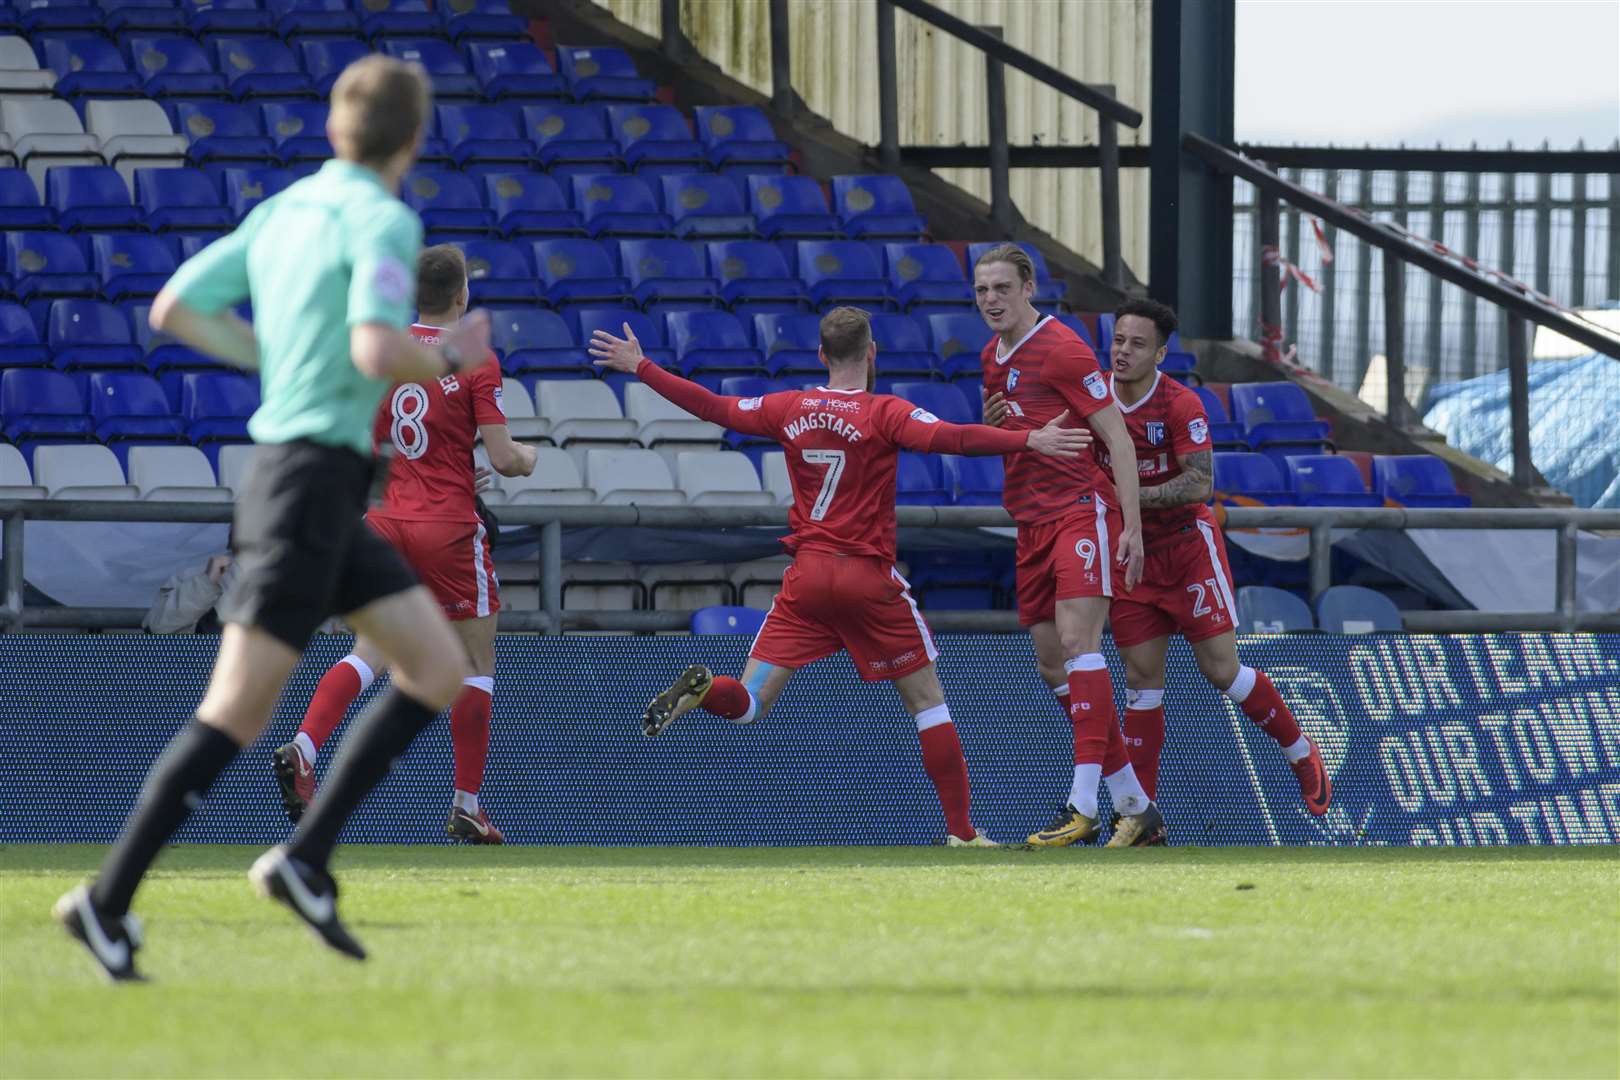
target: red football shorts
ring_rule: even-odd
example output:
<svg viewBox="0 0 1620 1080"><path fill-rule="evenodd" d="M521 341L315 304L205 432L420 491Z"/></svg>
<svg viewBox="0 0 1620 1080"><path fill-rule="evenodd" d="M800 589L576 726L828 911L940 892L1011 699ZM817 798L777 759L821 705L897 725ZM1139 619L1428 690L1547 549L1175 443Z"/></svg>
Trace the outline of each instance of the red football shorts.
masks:
<svg viewBox="0 0 1620 1080"><path fill-rule="evenodd" d="M1116 646L1129 646L1179 633L1189 642L1201 641L1235 629L1234 599L1223 536L1207 522L1198 521L1185 537L1159 545L1145 555L1143 579L1133 590L1113 600L1109 617Z"/></svg>
<svg viewBox="0 0 1620 1080"><path fill-rule="evenodd" d="M847 650L861 677L869 681L896 679L932 663L938 655L930 633L904 579L890 562L874 556L844 556L812 550L799 552L784 575L783 584L749 653L754 659L794 670L841 650Z"/></svg>
<svg viewBox="0 0 1620 1080"><path fill-rule="evenodd" d="M1123 588L1123 570L1113 562L1114 546L1124 526L1119 510L1093 498L1092 505L1079 507L1065 516L1040 523L1018 526L1016 561L1016 586L1020 625L1027 627L1055 618L1055 601L1096 596L1111 597L1116 595L1114 580L1120 574L1120 592Z"/></svg>
<svg viewBox="0 0 1620 1080"><path fill-rule="evenodd" d="M491 615L500 610L497 579L484 525L480 522L409 521L369 514L366 520L370 527L400 553L441 606L448 620L459 621Z"/></svg>

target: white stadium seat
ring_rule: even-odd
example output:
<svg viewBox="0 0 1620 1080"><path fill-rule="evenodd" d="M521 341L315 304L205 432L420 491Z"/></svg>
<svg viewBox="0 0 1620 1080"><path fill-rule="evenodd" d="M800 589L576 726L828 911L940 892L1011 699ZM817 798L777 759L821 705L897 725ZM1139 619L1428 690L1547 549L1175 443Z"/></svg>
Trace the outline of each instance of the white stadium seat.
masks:
<svg viewBox="0 0 1620 1080"><path fill-rule="evenodd" d="M596 493L599 504L611 505L679 506L685 503L685 496L677 490L663 458L655 451L636 449L591 449L586 456L585 481Z"/></svg>
<svg viewBox="0 0 1620 1080"><path fill-rule="evenodd" d="M793 498L791 482L785 460L785 453L778 451L772 451L764 454L761 459L763 488L771 494L778 505L791 505Z"/></svg>
<svg viewBox="0 0 1620 1080"><path fill-rule="evenodd" d="M768 609L781 587L783 575L792 561L784 555L738 564L731 569L730 579L735 590L738 604L762 610Z"/></svg>
<svg viewBox="0 0 1620 1080"><path fill-rule="evenodd" d="M0 129L12 135L15 155L21 161L43 197L45 190L44 175L49 167L67 165L105 165L97 138L85 133L77 113L67 101L51 99L11 98L0 102Z"/></svg>
<svg viewBox="0 0 1620 1080"><path fill-rule="evenodd" d="M646 594L636 569L631 563L601 562L570 562L563 565L562 600L564 610L634 610L638 608L638 599Z"/></svg>
<svg viewBox="0 0 1620 1080"><path fill-rule="evenodd" d="M51 498L83 499L132 500L136 498L136 488L127 484L117 458L110 449L99 445L49 445L38 447L34 453L34 470L36 482L47 489Z"/></svg>
<svg viewBox="0 0 1620 1080"><path fill-rule="evenodd" d="M184 167L189 142L186 138L175 134L161 106L150 100L101 100L89 102L86 108L86 129L100 140L102 153L106 160L115 166L133 191L133 169L146 167Z"/></svg>
<svg viewBox="0 0 1620 1080"><path fill-rule="evenodd" d="M0 168L15 168L19 164L14 152L10 135L4 131L0 131Z"/></svg>
<svg viewBox="0 0 1620 1080"><path fill-rule="evenodd" d="M231 490L215 484L213 471L202 451L190 446L138 446L130 449L128 456L129 481L136 487L141 499L192 501L229 502L232 496Z"/></svg>
<svg viewBox="0 0 1620 1080"><path fill-rule="evenodd" d="M518 380L506 376L502 382L502 394L501 403L510 433L515 440L524 441L543 439L549 437L550 422L536 416L533 402L526 387Z"/></svg>
<svg viewBox="0 0 1620 1080"><path fill-rule="evenodd" d="M731 603L732 590L726 568L722 563L701 564L647 565L641 567L640 578L648 590L651 607L655 610L690 610L710 606L727 605Z"/></svg>
<svg viewBox="0 0 1620 1080"><path fill-rule="evenodd" d="M12 36L0 37L0 95L34 95L51 96L56 78L55 73L48 69L42 70L32 49L23 38Z"/></svg>
<svg viewBox="0 0 1620 1080"><path fill-rule="evenodd" d="M662 442L680 442L718 445L723 441L724 430L715 424L700 420L641 383L633 383L625 386L625 416L637 423L639 440L646 446L653 447Z"/></svg>
<svg viewBox="0 0 1620 1080"><path fill-rule="evenodd" d="M596 497L583 483L578 467L571 455L559 448L537 447L537 463L532 475L525 477L499 477L507 503L515 505L593 505Z"/></svg>
<svg viewBox="0 0 1620 1080"><path fill-rule="evenodd" d="M233 493L239 493L243 487L246 473L250 466L256 448L248 444L224 444L218 450L218 472L219 484Z"/></svg>
<svg viewBox="0 0 1620 1080"><path fill-rule="evenodd" d="M689 503L693 505L770 506L775 505L775 497L761 489L758 475L748 457L735 451L683 451L678 454L677 475L680 489L685 492Z"/></svg>
<svg viewBox="0 0 1620 1080"><path fill-rule="evenodd" d="M550 436L557 444L565 446L574 441L636 443L637 426L633 421L625 420L617 398L607 384L593 380L548 380L535 383L535 399L536 415L550 422Z"/></svg>
<svg viewBox="0 0 1620 1080"><path fill-rule="evenodd" d="M34 485L26 460L21 452L15 446L0 443L0 499L36 499L46 497L47 493L43 487Z"/></svg>

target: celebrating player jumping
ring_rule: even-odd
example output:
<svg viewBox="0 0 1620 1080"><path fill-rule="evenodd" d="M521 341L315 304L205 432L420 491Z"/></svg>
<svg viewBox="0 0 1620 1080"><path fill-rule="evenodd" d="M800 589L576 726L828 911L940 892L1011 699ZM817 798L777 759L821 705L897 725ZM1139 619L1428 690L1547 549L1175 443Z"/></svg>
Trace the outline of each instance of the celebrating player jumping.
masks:
<svg viewBox="0 0 1620 1080"><path fill-rule="evenodd" d="M392 446L392 461L382 504L367 515L368 525L395 546L431 591L463 643L472 670L451 709L450 726L455 762L454 795L446 830L451 837L475 844L500 844L504 840L477 801L489 745L494 679L496 623L500 600L487 533L476 508L473 444L480 436L493 468L504 476L527 476L535 469L536 450L511 439L501 407L502 378L492 353L486 363L436 380L404 383L393 389L378 413L374 435L378 446ZM322 677L294 741L273 751L272 762L288 815L297 822L314 796L316 756L355 698L382 672L381 650L361 634L352 651ZM465 258L457 247L442 244L423 250L417 264L418 323L409 330L418 341L431 345L462 320L469 298Z"/></svg>
<svg viewBox="0 0 1620 1080"><path fill-rule="evenodd" d="M876 353L866 312L844 306L825 314L820 325L820 358L830 371L826 386L744 399L718 396L647 361L628 326L623 340L598 329L589 348L600 366L635 374L662 396L699 417L743 433L774 438L784 447L794 498L785 545L795 559L753 645L741 682L694 665L649 705L643 723L645 734L656 735L682 714L698 706L741 725L765 715L797 669L844 648L864 680L891 680L917 725L925 769L938 792L951 845L994 846L970 821L969 775L934 665L938 652L906 582L895 567L895 485L899 450L984 455L1024 452L1071 462L1089 445L1089 433L1062 427L1066 413L1015 432L949 424L897 397L873 393Z"/></svg>

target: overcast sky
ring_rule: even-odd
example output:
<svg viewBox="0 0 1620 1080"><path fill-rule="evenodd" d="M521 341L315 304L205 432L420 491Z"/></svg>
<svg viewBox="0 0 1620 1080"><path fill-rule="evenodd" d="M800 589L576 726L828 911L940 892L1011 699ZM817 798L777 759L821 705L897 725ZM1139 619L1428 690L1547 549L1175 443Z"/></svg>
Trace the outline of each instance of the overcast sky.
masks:
<svg viewBox="0 0 1620 1080"><path fill-rule="evenodd" d="M1237 0L1236 73L1236 135L1241 142L1355 145L1399 143L1498 146L1509 140L1522 147L1550 139L1554 148L1564 148L1583 138L1589 148L1610 146L1620 133L1620 0Z"/></svg>

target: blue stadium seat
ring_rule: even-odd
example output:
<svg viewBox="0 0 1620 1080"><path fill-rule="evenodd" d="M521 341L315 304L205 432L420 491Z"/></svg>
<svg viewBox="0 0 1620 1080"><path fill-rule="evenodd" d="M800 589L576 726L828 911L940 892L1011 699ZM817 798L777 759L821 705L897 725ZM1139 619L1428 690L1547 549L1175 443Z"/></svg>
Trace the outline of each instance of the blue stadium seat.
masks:
<svg viewBox="0 0 1620 1080"><path fill-rule="evenodd" d="M605 330L617 337L624 337L623 325L628 323L642 347L643 353L647 358L663 366L674 366L676 354L668 348L663 318L630 308L572 308L566 314L573 322L577 331L577 338L582 348L587 348L596 329Z"/></svg>
<svg viewBox="0 0 1620 1080"><path fill-rule="evenodd" d="M369 54L371 50L364 42L350 38L323 38L304 39L298 42L298 49L305 69L308 74L317 93L324 98L328 96L337 78L348 65Z"/></svg>
<svg viewBox="0 0 1620 1080"><path fill-rule="evenodd" d="M182 262L194 256L216 240L227 234L225 230L200 230L183 234L178 237L180 258Z"/></svg>
<svg viewBox="0 0 1620 1080"><path fill-rule="evenodd" d="M824 309L841 304L890 308L895 306L888 293L888 286L877 257L869 245L856 241L822 241L804 240L797 244L799 277L805 283L812 301Z"/></svg>
<svg viewBox="0 0 1620 1080"><path fill-rule="evenodd" d="M1032 244L1018 243L1020 247L1030 256L1036 273L1036 286L1034 299L1036 303L1060 303L1065 300L1067 289L1066 284L1054 279L1040 250ZM1000 245L1003 241L969 243L967 250L968 277L971 281L974 268L983 254Z"/></svg>
<svg viewBox="0 0 1620 1080"><path fill-rule="evenodd" d="M128 187L117 170L109 166L55 166L46 171L47 200L55 212L58 227L69 231L145 229L140 212L131 201Z"/></svg>
<svg viewBox="0 0 1620 1080"><path fill-rule="evenodd" d="M727 303L739 309L751 302L787 302L802 310L810 309L812 304L802 283L789 272L781 253L774 244L755 240L713 241L707 245L710 273L722 283L722 295Z"/></svg>
<svg viewBox="0 0 1620 1080"><path fill-rule="evenodd" d="M487 200L497 219L497 227L501 234L510 237L545 235L584 236L585 232L580 215L570 208L563 190L552 176L536 173L493 173L482 176Z"/></svg>
<svg viewBox="0 0 1620 1080"><path fill-rule="evenodd" d="M712 606L694 610L689 630L694 634L757 634L764 622L767 613L754 608L735 606Z"/></svg>
<svg viewBox="0 0 1620 1080"><path fill-rule="evenodd" d="M289 97L312 98L317 95L294 53L284 44L273 39L253 37L220 37L212 40L211 44L219 70L224 77L232 96L240 100L269 97Z"/></svg>
<svg viewBox="0 0 1620 1080"><path fill-rule="evenodd" d="M47 343L53 354L53 366L59 370L100 369L144 366L142 352L135 344L132 328L125 313L114 305L99 301L63 298L52 301L47 318Z"/></svg>
<svg viewBox="0 0 1620 1080"><path fill-rule="evenodd" d="M1213 454L1213 489L1219 496L1239 496L1269 505L1292 505L1296 498L1287 488L1279 469L1271 459L1262 454L1246 452L1229 453L1217 452Z"/></svg>
<svg viewBox="0 0 1620 1080"><path fill-rule="evenodd" d="M916 212L909 190L899 177L879 174L833 176L832 187L835 206L846 234L853 238L921 240L927 232L927 221Z"/></svg>
<svg viewBox="0 0 1620 1080"><path fill-rule="evenodd" d="M1377 455L1372 463L1374 485L1379 496L1410 507L1456 508L1472 506L1471 497L1458 493L1450 470L1443 461L1431 455Z"/></svg>
<svg viewBox="0 0 1620 1080"><path fill-rule="evenodd" d="M524 135L521 117L515 109L499 105L440 105L436 110L439 131L449 146L458 167L481 172L523 170L528 168L535 155L535 147Z"/></svg>
<svg viewBox="0 0 1620 1080"><path fill-rule="evenodd" d="M685 117L679 110L667 105L627 104L609 106L607 110L610 132L619 145L621 158L636 172L644 174L669 173L687 173L700 171L708 164L703 149L692 136Z"/></svg>
<svg viewBox="0 0 1620 1080"><path fill-rule="evenodd" d="M282 38L321 36L356 37L359 33L359 16L346 0L266 0L265 5L275 21L275 30Z"/></svg>
<svg viewBox="0 0 1620 1080"><path fill-rule="evenodd" d="M99 5L105 16L104 26L116 36L137 32L186 33L186 16L172 0L100 0Z"/></svg>
<svg viewBox="0 0 1620 1080"><path fill-rule="evenodd" d="M1329 506L1374 507L1383 506L1383 497L1367 492L1359 470L1349 459L1335 455L1293 455L1286 458L1285 478L1300 506Z"/></svg>
<svg viewBox="0 0 1620 1080"><path fill-rule="evenodd" d="M97 372L89 376L88 398L97 438L105 443L137 440L143 442L163 441L182 442L186 437L185 426L180 417L172 413L169 400L157 380L148 375L120 372Z"/></svg>
<svg viewBox="0 0 1620 1080"><path fill-rule="evenodd" d="M101 278L103 295L115 302L133 298L155 296L178 266L173 249L160 238L144 234L123 233L95 235L90 238L94 267Z"/></svg>
<svg viewBox="0 0 1620 1080"><path fill-rule="evenodd" d="M1094 353L1098 351L1092 332L1082 319L1071 313L1065 313L1054 316L1058 321L1075 332Z"/></svg>
<svg viewBox="0 0 1620 1080"><path fill-rule="evenodd" d="M65 98L139 96L143 93L142 81L129 67L116 45L97 33L35 38L34 44L42 66L56 72L55 95Z"/></svg>
<svg viewBox="0 0 1620 1080"><path fill-rule="evenodd" d="M260 405L260 394L256 378L232 373L195 372L182 376L181 415L185 422L188 436L193 443L203 445L224 442L249 442L246 423Z"/></svg>
<svg viewBox="0 0 1620 1080"><path fill-rule="evenodd" d="M1404 622L1399 610L1391 599L1382 593L1364 587L1347 585L1327 588L1316 600L1316 625L1322 632L1341 634L1359 634L1379 632L1399 633L1404 629Z"/></svg>
<svg viewBox="0 0 1620 1080"><path fill-rule="evenodd" d="M824 194L819 184L813 178L800 176L750 175L747 178L750 207L758 222L760 234L767 238L835 239L842 236L837 218L828 211Z"/></svg>
<svg viewBox="0 0 1620 1080"><path fill-rule="evenodd" d="M1309 607L1299 597L1280 589L1263 586L1243 586L1236 591L1236 620L1239 633L1271 634L1315 630L1315 624Z"/></svg>
<svg viewBox="0 0 1620 1080"><path fill-rule="evenodd" d="M1210 435L1213 448L1217 450L1233 449L1237 450L1246 449L1248 444L1240 425L1233 423L1229 418L1224 404L1217 394L1203 385L1192 388L1204 406L1210 425Z"/></svg>
<svg viewBox="0 0 1620 1080"><path fill-rule="evenodd" d="M99 295L99 280L92 274L84 250L68 236L54 232L17 230L6 232L7 271L11 274L16 295L25 302L57 297L93 297Z"/></svg>
<svg viewBox="0 0 1620 1080"><path fill-rule="evenodd" d="M1003 459L999 456L963 456L949 455L942 458L947 484L953 493L953 502L957 505L992 506L1001 504L1004 481Z"/></svg>
<svg viewBox="0 0 1620 1080"><path fill-rule="evenodd" d="M790 314L769 313L754 315L755 338L766 359L766 369L775 377L824 374L826 369L820 362L818 352L820 345L819 330L820 316L811 314Z"/></svg>
<svg viewBox="0 0 1620 1080"><path fill-rule="evenodd" d="M0 34L11 35L20 35L22 31L21 16L16 7L8 3L0 5Z"/></svg>
<svg viewBox="0 0 1620 1080"><path fill-rule="evenodd" d="M607 46L561 47L557 50L559 72L568 84L571 94L576 101L597 100L647 101L653 98L656 87L651 80L641 78L630 57L623 49Z"/></svg>
<svg viewBox="0 0 1620 1080"><path fill-rule="evenodd" d="M936 382L902 381L894 384L892 392L946 422L958 424L970 424L979 422L980 417L970 410L964 397L952 386Z"/></svg>
<svg viewBox="0 0 1620 1080"><path fill-rule="evenodd" d="M93 434L92 423L77 383L72 377L55 371L15 368L0 372L0 432L8 441L56 439L87 440Z"/></svg>
<svg viewBox="0 0 1620 1080"><path fill-rule="evenodd" d="M294 181L294 175L290 170L274 168L252 168L248 169L230 168L224 171L223 181L226 200L232 214L239 219L243 218L260 202L282 191Z"/></svg>
<svg viewBox="0 0 1620 1080"><path fill-rule="evenodd" d="M931 379L940 367L940 362L929 346L925 333L915 320L906 315L877 313L869 316L873 338L878 347L877 364L880 379L910 376Z"/></svg>
<svg viewBox="0 0 1620 1080"><path fill-rule="evenodd" d="M492 342L500 357L503 372L514 376L534 372L566 372L578 377L594 376L591 358L577 341L563 318L555 311L527 308L523 309L495 309L491 310Z"/></svg>
<svg viewBox="0 0 1620 1080"><path fill-rule="evenodd" d="M573 205L583 218L585 227L593 237L630 236L665 236L671 230L668 216L659 211L648 183L640 177L620 174L572 175Z"/></svg>
<svg viewBox="0 0 1620 1080"><path fill-rule="evenodd" d="M539 161L553 175L576 173L592 174L622 170L617 143L608 138L605 116L601 107L591 106L542 104L523 106L522 111L526 131L536 148Z"/></svg>
<svg viewBox="0 0 1620 1080"><path fill-rule="evenodd" d="M544 54L530 41L500 41L496 42L474 42L466 46L474 74L481 84L485 98L497 100L566 100L569 96L566 82L554 72Z"/></svg>
<svg viewBox="0 0 1620 1080"><path fill-rule="evenodd" d="M994 335L979 314L933 314L926 317L931 343L934 351L942 361L942 372L952 377L963 376L981 377L980 353Z"/></svg>
<svg viewBox="0 0 1620 1080"><path fill-rule="evenodd" d="M725 396L744 397L759 397L792 388L788 384L780 380L756 375L725 376L720 382L718 392Z"/></svg>
<svg viewBox="0 0 1620 1080"><path fill-rule="evenodd" d="M644 308L656 303L664 310L673 310L677 307L714 308L720 304L720 285L707 274L703 259L690 243L673 239L641 239L619 241L620 266L630 282L635 298Z"/></svg>
<svg viewBox="0 0 1620 1080"><path fill-rule="evenodd" d="M379 42L382 51L399 59L415 61L424 67L432 83L436 100L478 100L481 96L481 88L478 81L471 73L461 54L445 40L422 38L387 38Z"/></svg>
<svg viewBox="0 0 1620 1080"><path fill-rule="evenodd" d="M455 43L511 40L521 44L528 35L528 20L512 13L506 0L449 0L439 5L444 19L443 29L446 35Z"/></svg>
<svg viewBox="0 0 1620 1080"><path fill-rule="evenodd" d="M616 272L613 258L601 244L593 240L569 238L554 238L534 242L533 249L537 271L543 283L545 297L555 306L570 304L600 306L604 304L627 305L634 303L628 281Z"/></svg>
<svg viewBox="0 0 1620 1080"><path fill-rule="evenodd" d="M42 205L38 191L33 181L25 170L16 168L0 168L0 227L7 230L52 228L55 224L55 214Z"/></svg>
<svg viewBox="0 0 1620 1080"><path fill-rule="evenodd" d="M300 161L322 162L334 155L326 134L328 111L326 105L304 101L287 101L261 105L266 131L275 143L277 152L284 163L290 164Z"/></svg>
<svg viewBox="0 0 1620 1080"><path fill-rule="evenodd" d="M539 294L531 251L525 244L471 238L461 244L466 260L470 295L474 305L511 305L538 302Z"/></svg>
<svg viewBox="0 0 1620 1080"><path fill-rule="evenodd" d="M49 366L51 354L41 341L37 327L33 319L21 305L7 301L0 301L0 368Z"/></svg>
<svg viewBox="0 0 1620 1080"><path fill-rule="evenodd" d="M745 328L732 313L720 311L684 311L665 314L667 338L676 353L680 367L685 374L699 371L714 372L760 373L764 368L764 357L753 345Z"/></svg>
<svg viewBox="0 0 1620 1080"><path fill-rule="evenodd" d="M188 37L135 35L124 42L134 69L142 76L144 93L149 97L224 98L229 96L229 89L225 78L202 45Z"/></svg>
<svg viewBox="0 0 1620 1080"><path fill-rule="evenodd" d="M1164 357L1159 364L1159 370L1175 378L1189 374L1195 370L1197 361L1195 355L1184 351L1167 351Z"/></svg>
<svg viewBox="0 0 1620 1080"><path fill-rule="evenodd" d="M25 0L18 4L21 28L27 36L46 33L57 33L70 31L101 32L104 15L90 0Z"/></svg>
<svg viewBox="0 0 1620 1080"><path fill-rule="evenodd" d="M364 0L361 13L361 34L370 39L385 37L437 37L443 35L443 17L430 9L426 0Z"/></svg>
<svg viewBox="0 0 1620 1080"><path fill-rule="evenodd" d="M180 0L180 7L185 14L188 31L199 38L221 35L243 36L258 35L268 36L275 34L275 19L271 12L264 9L259 0Z"/></svg>
<svg viewBox="0 0 1620 1080"><path fill-rule="evenodd" d="M766 175L781 174L789 169L789 146L777 138L769 120L761 110L751 106L698 106L694 110L697 132L712 164L721 171L754 172Z"/></svg>
<svg viewBox="0 0 1620 1080"><path fill-rule="evenodd" d="M896 478L896 505L948 505L950 500L945 484L942 464L937 456L902 451L899 455Z"/></svg>
<svg viewBox="0 0 1620 1080"><path fill-rule="evenodd" d="M1252 448L1276 444L1316 444L1326 441L1330 435L1328 425L1316 418L1308 397L1298 386L1290 382L1235 384L1231 389L1233 419L1242 426Z"/></svg>
<svg viewBox="0 0 1620 1080"><path fill-rule="evenodd" d="M168 109L177 131L189 138L188 158L195 164L232 161L269 165L279 164L280 158L274 143L265 130L263 113L256 106L226 101L177 101L169 104Z"/></svg>
<svg viewBox="0 0 1620 1080"><path fill-rule="evenodd" d="M151 228L159 232L218 229L230 229L235 223L229 210L220 203L220 196L207 177L199 172L180 169L137 169L134 174L136 197Z"/></svg>
<svg viewBox="0 0 1620 1080"><path fill-rule="evenodd" d="M420 215L425 229L436 233L481 236L492 235L496 230L495 214L483 206L481 187L474 178L456 171L419 169L407 175L401 187L400 198Z"/></svg>
<svg viewBox="0 0 1620 1080"><path fill-rule="evenodd" d="M949 313L949 309L971 308L975 304L972 288L967 282L955 253L944 244L910 243L889 243L884 245L884 256L891 290L902 309L919 314Z"/></svg>
<svg viewBox="0 0 1620 1080"><path fill-rule="evenodd" d="M673 221L673 232L677 237L696 240L751 239L757 236L757 225L752 215L747 212L740 189L732 178L713 174L683 173L661 176L659 182L663 208Z"/></svg>

